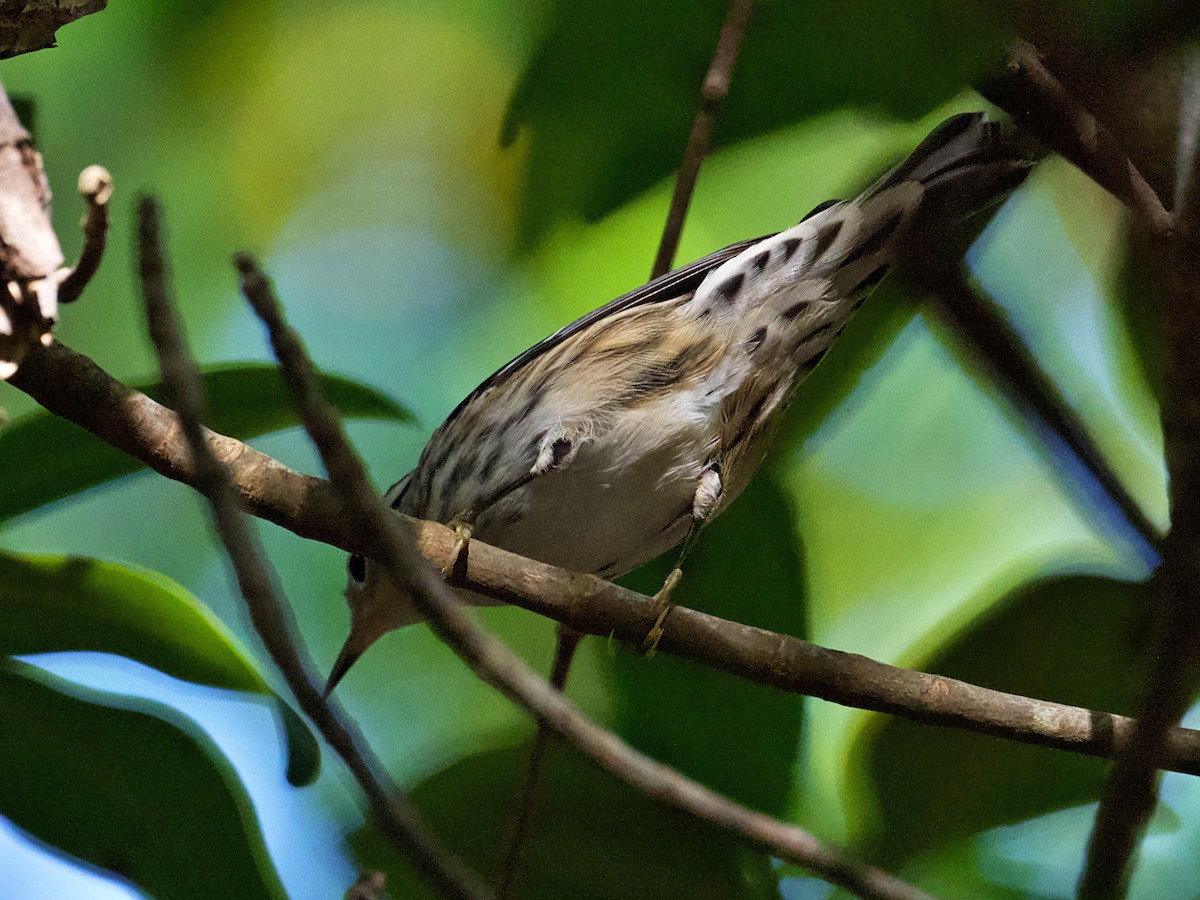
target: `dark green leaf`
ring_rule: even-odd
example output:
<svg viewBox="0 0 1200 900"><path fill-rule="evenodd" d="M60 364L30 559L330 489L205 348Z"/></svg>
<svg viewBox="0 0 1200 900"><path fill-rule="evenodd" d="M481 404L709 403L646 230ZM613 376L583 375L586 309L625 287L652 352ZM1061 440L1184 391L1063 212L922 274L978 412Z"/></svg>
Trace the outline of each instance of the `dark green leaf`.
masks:
<svg viewBox="0 0 1200 900"><path fill-rule="evenodd" d="M516 895L525 898L557 898L703 897L709 900L777 897L770 871L746 873L738 865L745 851L728 834L652 801L601 770L560 743L549 752L542 789ZM467 758L419 784L411 795L433 830L487 879L494 878L506 842L525 760L524 749L493 751ZM435 896L404 859L368 825L350 837L362 866L386 872L390 896L412 898Z"/></svg>
<svg viewBox="0 0 1200 900"><path fill-rule="evenodd" d="M1140 232L1130 231L1120 275L1114 287L1114 302L1126 328L1147 385L1155 398L1161 398L1167 349L1162 312L1163 273L1170 271L1169 251L1157 240Z"/></svg>
<svg viewBox="0 0 1200 900"><path fill-rule="evenodd" d="M276 699L289 749L288 777L293 784L306 783L316 777L320 751L308 728L285 702L276 698L245 652L221 623L189 592L159 574L93 559L56 556L22 556L0 553L0 654L25 655L63 651L97 651L126 656L180 679L210 686L262 694Z"/></svg>
<svg viewBox="0 0 1200 900"><path fill-rule="evenodd" d="M700 98L700 88L729 5L728 0L703 0L683 6L623 0L559 0L552 9L550 23L511 100L502 137L509 143L523 127L530 131L522 222L527 239L535 238L559 220L580 216L594 221L677 169ZM763 2L756 5L731 80L730 92L718 113L713 146L726 146L836 109L861 108L907 119L922 116L1002 66L1011 40L1027 30L1018 10L967 0L911 0L900 9L884 0L849 0L836 4L813 2ZM1099 42L1121 43L1125 34L1159 35L1180 22L1177 5L1160 0L1093 2L1089 0L1062 0L1059 27L1076 26Z"/></svg>
<svg viewBox="0 0 1200 900"><path fill-rule="evenodd" d="M996 825L1021 821L1054 809L1097 799L1109 764L1102 760L948 729L935 728L895 718L866 733L854 757L862 759L861 783L873 792L878 814L866 842L879 862L894 868L915 853L929 851ZM978 622L923 669L1000 690L1109 712L1130 713L1139 677L1144 638L1135 628L1149 601L1146 585L1086 576L1052 578L1019 591L988 618Z"/></svg>
<svg viewBox="0 0 1200 900"><path fill-rule="evenodd" d="M800 740L802 698L661 654L650 658L624 650L615 656L617 730L639 749L739 801L774 815L785 812ZM806 606L799 537L794 530L792 509L769 475L764 472L700 537L695 550L683 564L684 578L672 596L678 603L726 618L801 637L806 633ZM631 587L653 595L677 560L672 553L623 580Z"/></svg>
<svg viewBox="0 0 1200 900"><path fill-rule="evenodd" d="M536 237L557 220L580 215L593 221L677 168L699 99L699 89L729 3L724 0L705 0L685 7L624 0L573 0L555 4L550 26L511 100L504 136L511 141L521 127L531 131L522 222L528 237ZM885 0L851 0L838 4L773 2L758 4L745 37L729 94L718 119L715 146L722 146L846 106L882 107L894 115L913 119L944 102L1003 60L1009 29L975 3L950 0L919 0L905 4L902 15Z"/></svg>
<svg viewBox="0 0 1200 900"><path fill-rule="evenodd" d="M905 326L914 318L920 300L907 283L896 278L889 278L874 292L860 311L856 313L843 333L831 347L827 355L799 387L795 400L789 408L779 447L774 451L779 457L784 446L793 446L817 431L856 388L863 377L881 358Z"/></svg>
<svg viewBox="0 0 1200 900"><path fill-rule="evenodd" d="M97 439L79 427L45 411L25 418L0 433L0 471L7 473L5 490L0 495L0 522L142 468L139 462ZM203 375L210 414L207 424L212 430L243 440L298 424L276 368L269 364L249 363L211 369ZM326 375L321 380L327 397L345 416L412 421L409 413L382 393L342 377ZM136 389L164 402L161 384L134 385Z"/></svg>
<svg viewBox="0 0 1200 900"><path fill-rule="evenodd" d="M267 854L250 801L226 760L203 737L164 719L173 711L153 704L137 704L158 714L97 705L106 695L70 686L29 666L9 661L0 670L0 768L0 813L34 837L77 858L127 879L160 900L197 900L216 897L275 898L284 894Z"/></svg>

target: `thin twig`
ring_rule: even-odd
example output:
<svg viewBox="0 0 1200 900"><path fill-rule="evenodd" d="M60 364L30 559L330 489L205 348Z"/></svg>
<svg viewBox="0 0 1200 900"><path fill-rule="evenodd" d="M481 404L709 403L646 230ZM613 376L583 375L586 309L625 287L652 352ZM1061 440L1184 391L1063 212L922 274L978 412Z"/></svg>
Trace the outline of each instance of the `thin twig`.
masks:
<svg viewBox="0 0 1200 900"><path fill-rule="evenodd" d="M1195 187L1200 170L1197 131L1200 126L1200 57L1194 54L1182 83L1175 200L1176 227L1163 288L1167 359L1161 405L1172 526L1164 548L1163 563L1155 577L1154 643L1148 684L1139 709L1139 718L1127 747L1116 757L1097 813L1078 896L1087 900L1124 896L1131 876L1133 856L1154 810L1158 793L1161 755L1171 729L1185 713L1200 682L1200 407L1195 400L1200 391L1200 362L1194 348L1200 320L1200 194Z"/></svg>
<svg viewBox="0 0 1200 900"><path fill-rule="evenodd" d="M79 177L78 188L87 205L87 212L83 222L84 244L79 260L76 265L59 286L58 299L60 303L71 303L78 299L98 269L104 253L109 225L109 203L113 190L113 182L111 176L105 168L94 164L83 170Z"/></svg>
<svg viewBox="0 0 1200 900"><path fill-rule="evenodd" d="M520 872L523 852L532 831L544 764L553 734L544 723L539 722L530 744L526 766L520 789L517 794L517 806L497 878L497 896L502 900L513 896ZM574 657L583 635L568 626L560 624L557 630L555 657L549 682L559 692L564 691Z"/></svg>
<svg viewBox="0 0 1200 900"><path fill-rule="evenodd" d="M313 368L294 332L283 323L272 289L250 256L243 254L236 257L244 294L266 325L286 383L292 391L303 422L335 486L342 493L351 512L367 530L384 573L398 586L410 591L414 601L439 636L481 678L564 737L601 766L646 795L734 833L747 842L808 869L830 882L866 897L925 897L923 893L883 871L855 862L807 832L736 803L629 746L615 734L591 721L498 639L476 628L433 568L422 561L394 515L371 490L361 463L349 446L331 408L320 396Z"/></svg>
<svg viewBox="0 0 1200 900"><path fill-rule="evenodd" d="M289 608L279 600L255 538L241 510L224 469L211 452L200 423L204 401L202 380L185 344L176 311L169 296L156 202L145 197L139 205L139 266L149 332L156 350L163 379L173 392L180 414L180 425L195 462L197 487L211 501L216 528L234 569L253 626L300 705L355 776L368 799L382 831L442 893L452 897L484 898L492 895L469 868L433 838L417 812L389 781L356 729L322 695Z"/></svg>
<svg viewBox="0 0 1200 900"><path fill-rule="evenodd" d="M1021 40L1012 49L1007 74L980 85L979 89L985 97L1010 114L1016 122L1063 156L1124 203L1145 222L1152 232L1167 237L1173 229L1173 219L1156 193L1124 151L1109 130L1064 87L1047 67L1036 47Z"/></svg>
<svg viewBox="0 0 1200 900"><path fill-rule="evenodd" d="M729 92L732 71L739 53L743 37L757 0L730 0L730 5L708 70L702 85L700 105L696 113L681 162L666 222L650 277L658 277L671 269L700 169L710 147L717 111Z"/></svg>
<svg viewBox="0 0 1200 900"><path fill-rule="evenodd" d="M1129 739L1132 718L999 692L945 677L904 669L678 606L671 611L672 624L657 649L763 684L849 706L1071 752L1111 759ZM59 344L33 350L11 382L48 409L72 421L169 478L196 487L196 470L175 413L113 379L91 360ZM474 539L465 572L454 584L567 624L581 633L612 636L639 648L658 611L650 598L593 576L578 574L519 556ZM210 448L226 468L245 509L300 536L363 555L373 546L360 520L347 512L345 504L327 481L291 471L277 461L232 438L205 431ZM397 517L423 557L438 569L449 563L456 533L441 524ZM1200 775L1200 731L1172 729L1162 768Z"/></svg>

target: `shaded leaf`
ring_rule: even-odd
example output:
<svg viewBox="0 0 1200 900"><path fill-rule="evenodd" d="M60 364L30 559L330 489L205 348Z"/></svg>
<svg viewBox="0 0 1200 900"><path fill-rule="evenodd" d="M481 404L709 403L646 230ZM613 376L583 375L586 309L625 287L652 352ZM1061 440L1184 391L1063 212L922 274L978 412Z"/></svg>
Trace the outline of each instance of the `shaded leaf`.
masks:
<svg viewBox="0 0 1200 900"><path fill-rule="evenodd" d="M624 649L614 658L617 730L639 749L740 802L777 816L785 811L800 739L803 698L742 680L721 672L661 654L650 658ZM806 633L806 595L800 554L801 540L794 530L792 509L771 477L764 472L702 535L683 567L684 578L672 596L678 603L726 618L801 637ZM647 595L656 592L677 560L676 550L621 581Z"/></svg>
<svg viewBox="0 0 1200 900"><path fill-rule="evenodd" d="M669 4L571 0L555 6L547 33L522 77L510 105L504 137L511 141L522 127L531 132L522 224L528 238L535 238L556 221L577 215L594 221L676 168L699 100L699 89L728 6L724 0L705 0L682 8ZM849 106L879 108L910 119L945 101L1003 60L1009 25L998 23L981 5L944 0L920 0L905 5L903 16L882 0L854 0L834 6L816 3L762 3L757 7L746 34L729 95L719 115L714 146L727 145L827 111Z"/></svg>
<svg viewBox="0 0 1200 900"><path fill-rule="evenodd" d="M45 411L24 418L0 433L0 471L6 472L6 489L0 496L0 522L142 468L142 463L108 445L76 425ZM203 376L210 414L206 423L214 431L243 440L298 424L276 368L266 363L247 363L209 369ZM327 397L344 416L411 421L408 411L382 393L340 376L322 375L322 385ZM162 403L165 395L160 384L132 385Z"/></svg>
<svg viewBox="0 0 1200 900"><path fill-rule="evenodd" d="M877 861L894 867L918 851L929 851L988 828L1098 798L1108 766L1106 761L949 729L939 729L894 718L863 734L856 757L861 760L859 791L872 796L877 813L865 839ZM1141 640L1135 625L1149 601L1147 585L1088 576L1051 578L1020 590L993 614L979 621L926 665L927 670L995 689L1110 712L1130 714L1140 674Z"/></svg>
<svg viewBox="0 0 1200 900"><path fill-rule="evenodd" d="M1160 241L1136 229L1131 229L1118 279L1113 289L1115 306L1129 335L1142 376L1156 400L1162 397L1167 351L1162 304L1163 278L1172 269L1168 250Z"/></svg>
<svg viewBox="0 0 1200 900"><path fill-rule="evenodd" d="M502 139L511 143L523 127L530 131L522 221L526 239L535 239L557 221L578 216L594 221L677 168L728 5L724 0L702 0L686 7L621 0L560 0L552 9L549 25L511 99ZM1044 29L1043 20L987 3L922 0L906 3L901 14L884 0L849 0L843 3L767 2L756 4L716 126L714 148L736 143L832 110L855 107L909 120L921 116L1003 65L1010 40L1027 30ZM1074 25L1098 42L1120 45L1124 34L1161 33L1163 26L1178 19L1165 0L1097 3L1061 0L1058 27Z"/></svg>
<svg viewBox="0 0 1200 900"><path fill-rule="evenodd" d="M781 457L785 449L799 445L803 440L817 432L835 410L845 402L869 370L880 361L901 331L912 321L919 307L920 299L908 282L890 277L875 290L859 312L855 314L842 334L831 346L826 356L812 373L805 378L787 412L777 451Z"/></svg>
<svg viewBox="0 0 1200 900"><path fill-rule="evenodd" d="M21 655L67 651L93 651L122 655L180 679L214 687L258 693L276 701L288 747L288 779L295 785L314 780L319 767L319 749L314 736L287 703L275 695L225 626L185 589L159 574L90 558L55 556L22 556L0 552L0 654Z"/></svg>
<svg viewBox="0 0 1200 900"><path fill-rule="evenodd" d="M559 743L548 754L540 798L516 893L521 898L617 898L640 897L772 898L777 896L770 871L753 872L748 880L738 861L745 851L730 835L646 798ZM505 749L468 757L420 783L411 794L432 829L488 879L493 879L503 854L526 757L525 749ZM410 898L435 896L406 861L368 825L349 838L363 867L385 871L390 896Z"/></svg>
<svg viewBox="0 0 1200 900"><path fill-rule="evenodd" d="M161 900L196 900L214 897L281 898L284 891L270 862L249 799L229 765L207 741L178 724L163 720L174 712L154 704L137 704L158 714L99 705L106 695L67 684L27 665L10 661L0 666L0 750L0 812L32 836L77 858L127 879Z"/></svg>

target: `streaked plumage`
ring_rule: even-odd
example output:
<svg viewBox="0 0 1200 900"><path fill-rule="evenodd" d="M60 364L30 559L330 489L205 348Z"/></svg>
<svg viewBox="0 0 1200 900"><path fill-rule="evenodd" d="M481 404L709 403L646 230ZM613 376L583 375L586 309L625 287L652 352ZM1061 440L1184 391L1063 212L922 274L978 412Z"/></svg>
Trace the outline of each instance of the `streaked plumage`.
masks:
<svg viewBox="0 0 1200 900"><path fill-rule="evenodd" d="M788 231L724 248L617 299L538 343L490 377L465 399L434 432L415 469L387 493L388 502L401 513L442 522L470 521L477 539L565 568L614 578L683 542L694 524L713 518L738 496L761 463L779 413L888 268L906 231L947 225L997 200L1022 181L1030 164L1004 140L997 126L974 113L946 120L908 159L854 201L824 203ZM353 628L335 677L383 632L419 619L410 601L393 590L369 561L351 559L348 592Z"/></svg>

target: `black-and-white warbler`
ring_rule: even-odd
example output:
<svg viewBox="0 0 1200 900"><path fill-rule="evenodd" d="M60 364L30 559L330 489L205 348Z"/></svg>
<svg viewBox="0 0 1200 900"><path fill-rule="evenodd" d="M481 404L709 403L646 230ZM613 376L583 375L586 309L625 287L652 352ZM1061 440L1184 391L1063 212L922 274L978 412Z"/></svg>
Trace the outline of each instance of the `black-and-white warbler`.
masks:
<svg viewBox="0 0 1200 900"><path fill-rule="evenodd" d="M797 225L781 233L732 245L652 281L582 317L519 355L476 388L432 435L415 469L390 489L385 498L396 511L458 527L460 551L472 535L504 549L576 571L614 578L684 542L739 495L762 462L780 412L894 261L907 234L941 229L993 203L1020 184L1032 164L983 114L963 114L941 123L910 156L855 200L822 203ZM355 555L349 559L348 601L353 626L329 680L331 688L365 650L384 633L420 619L411 600L395 589L369 559ZM659 595L665 615L667 595L680 575L677 567Z"/></svg>

